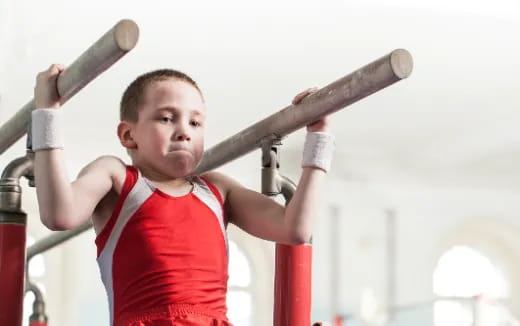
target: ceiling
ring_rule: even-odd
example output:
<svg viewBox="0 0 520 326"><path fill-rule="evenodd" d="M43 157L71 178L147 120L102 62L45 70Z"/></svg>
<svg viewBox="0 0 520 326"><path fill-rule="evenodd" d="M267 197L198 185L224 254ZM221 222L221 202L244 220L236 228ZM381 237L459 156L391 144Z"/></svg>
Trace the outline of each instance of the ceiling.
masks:
<svg viewBox="0 0 520 326"><path fill-rule="evenodd" d="M520 186L519 80L520 72L520 5L513 1L393 1L391 5L381 1L267 1L251 3L243 1L154 1L51 1L3 0L0 5L0 123L4 122L31 98L35 74L55 62L69 64L121 18L132 18L140 26L140 39L135 49L65 105L67 155L71 173L75 175L80 167L101 154L125 155L115 136L120 95L128 83L139 74L159 67L170 67L187 72L197 80L207 99L209 110L206 145L211 146L257 121L285 107L298 92L312 86L323 86L384 55L396 48L406 48L414 58L414 71L410 77L335 114L332 128L337 137L338 151L332 172L339 177L367 182L415 183L441 186L499 188L515 189ZM284 157L294 165L298 163L302 142L302 132L286 140ZM0 157L2 167L11 159L24 153L21 142ZM240 160L232 165L239 171L249 171L250 160Z"/></svg>

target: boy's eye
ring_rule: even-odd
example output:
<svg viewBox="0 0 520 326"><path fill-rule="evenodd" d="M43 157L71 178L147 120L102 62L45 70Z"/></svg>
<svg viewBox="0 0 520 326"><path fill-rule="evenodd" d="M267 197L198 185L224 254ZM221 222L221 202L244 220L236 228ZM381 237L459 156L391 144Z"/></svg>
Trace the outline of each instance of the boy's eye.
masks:
<svg viewBox="0 0 520 326"><path fill-rule="evenodd" d="M201 123L197 121L191 121L191 125L195 127L201 126Z"/></svg>
<svg viewBox="0 0 520 326"><path fill-rule="evenodd" d="M169 122L173 120L173 118L172 117L164 116L165 117L161 117L158 119L162 122Z"/></svg>

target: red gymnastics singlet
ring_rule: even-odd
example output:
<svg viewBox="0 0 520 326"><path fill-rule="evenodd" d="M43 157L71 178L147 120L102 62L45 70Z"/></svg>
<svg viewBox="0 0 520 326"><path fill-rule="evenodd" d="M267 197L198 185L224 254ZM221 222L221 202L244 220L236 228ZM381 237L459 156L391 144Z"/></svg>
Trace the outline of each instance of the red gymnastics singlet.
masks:
<svg viewBox="0 0 520 326"><path fill-rule="evenodd" d="M222 198L217 189L205 179L198 177L192 177L193 189L189 194L178 197L171 196L156 188L133 166L127 166L125 182L113 213L106 225L96 238L98 253L97 260L108 297L110 313L110 325L116 326L129 325L157 325L152 322L148 323L131 323L139 319L148 319L157 316L176 318L181 315L198 315L216 319L213 325L229 325L226 316L226 297L228 274L228 250Z"/></svg>

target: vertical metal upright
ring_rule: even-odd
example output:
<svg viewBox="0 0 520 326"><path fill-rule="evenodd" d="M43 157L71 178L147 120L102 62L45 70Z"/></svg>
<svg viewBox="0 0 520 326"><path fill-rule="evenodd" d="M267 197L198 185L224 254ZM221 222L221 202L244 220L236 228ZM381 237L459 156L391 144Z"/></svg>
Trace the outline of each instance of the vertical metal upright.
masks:
<svg viewBox="0 0 520 326"><path fill-rule="evenodd" d="M33 164L33 157L29 153L27 156L16 159L9 164L4 171L0 180L0 290L0 325L18 326L22 324L23 298L24 290L26 231L27 214L21 209L21 196L22 194L19 179L24 176L32 180Z"/></svg>
<svg viewBox="0 0 520 326"><path fill-rule="evenodd" d="M295 245L276 244L274 306L273 326L296 326L311 325L312 248L311 244ZM262 193L271 196L282 194L288 204L297 186L289 179L279 174L279 148L281 144L279 137L264 142L262 149Z"/></svg>

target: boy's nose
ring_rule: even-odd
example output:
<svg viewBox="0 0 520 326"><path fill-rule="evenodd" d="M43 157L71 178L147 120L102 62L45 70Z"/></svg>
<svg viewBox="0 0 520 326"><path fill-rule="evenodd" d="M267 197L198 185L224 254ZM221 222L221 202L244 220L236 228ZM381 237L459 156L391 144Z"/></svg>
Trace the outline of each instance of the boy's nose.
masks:
<svg viewBox="0 0 520 326"><path fill-rule="evenodd" d="M187 127L183 125L179 125L174 135L174 139L178 141L183 141L187 140L187 141L191 140L191 137L189 135L188 129Z"/></svg>
<svg viewBox="0 0 520 326"><path fill-rule="evenodd" d="M188 141L192 139L185 133L181 133L176 136L176 140L181 141L187 140Z"/></svg>

